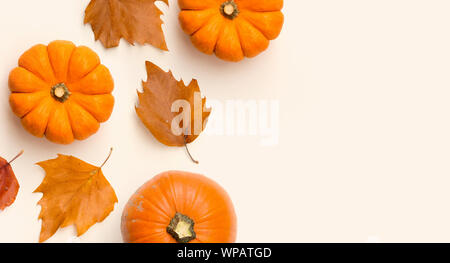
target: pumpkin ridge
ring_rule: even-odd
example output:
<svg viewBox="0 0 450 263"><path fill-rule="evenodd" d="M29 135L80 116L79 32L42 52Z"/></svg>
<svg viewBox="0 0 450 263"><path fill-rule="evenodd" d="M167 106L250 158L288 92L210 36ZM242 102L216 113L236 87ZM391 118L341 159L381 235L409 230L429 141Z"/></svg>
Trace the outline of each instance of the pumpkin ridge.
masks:
<svg viewBox="0 0 450 263"><path fill-rule="evenodd" d="M186 6L186 3L181 3L187 1L179 0L178 0L178 4L181 10L193 10L191 11L203 10L211 8L219 8L220 6L220 4L218 3L213 3L209 5L209 3L205 4L203 7L199 6L192 8L192 4L190 8L188 7L187 6L189 6L189 2ZM203 0L202 0L200 1L205 1Z"/></svg>
<svg viewBox="0 0 450 263"><path fill-rule="evenodd" d="M76 78L78 79L71 79L71 81L69 81L69 73L67 76L68 79L67 79L65 84L68 85L75 83L81 80L91 73L101 65L102 65L101 61L97 53L96 54L93 50L86 46L77 46L74 50L70 59L69 60L68 72L70 72L70 71L72 64L73 57L74 55L77 50L82 48L89 51L89 52L93 52L91 54L95 55L98 61L96 63L94 67L91 67L93 68L82 75L83 76Z"/></svg>
<svg viewBox="0 0 450 263"><path fill-rule="evenodd" d="M215 219L217 216L221 216L219 215L222 214L217 212L225 209L224 205L222 205L217 207L217 206L210 210L204 215L203 215L195 222L198 224L203 224L210 221Z"/></svg>
<svg viewBox="0 0 450 263"><path fill-rule="evenodd" d="M48 98L45 96L44 96L39 100L37 101L35 105L22 116L19 117L22 118L23 118L31 112L40 105L43 101L44 100ZM38 91L36 92L22 92L24 93L16 92L15 92L11 94L17 93L15 94L22 94L31 95L35 93L44 93L47 91Z"/></svg>
<svg viewBox="0 0 450 263"><path fill-rule="evenodd" d="M151 221L147 219L139 218L133 218L133 220L143 222L141 223L150 224L154 224L159 225L164 228L167 226L167 223L164 222L164 223L156 221Z"/></svg>
<svg viewBox="0 0 450 263"><path fill-rule="evenodd" d="M37 77L46 83L52 85L57 84L55 83L51 83L52 81L56 81L56 77L54 75L53 69L51 65L50 60L48 53L47 46L42 44L38 44L29 49L30 50L25 51L19 59L19 67L23 68L30 72ZM21 60L26 53L38 47L45 47L45 51L46 55L44 55L44 58L46 58L49 66L50 65L52 71L51 80L47 81L46 79L45 81L45 76L41 75L41 73L37 71L36 72L24 66L22 62L21 64ZM33 54L36 55L38 54Z"/></svg>
<svg viewBox="0 0 450 263"><path fill-rule="evenodd" d="M176 190L174 188L174 183L172 179L172 176L169 176L167 177L168 181L168 185L172 196L172 200L175 208L175 211L180 212L179 209L177 201L178 200L177 197ZM185 212L184 210L183 212Z"/></svg>
<svg viewBox="0 0 450 263"><path fill-rule="evenodd" d="M209 17L194 31L190 34L187 35L191 36L197 32L199 30L205 26L210 21L213 16L217 15L217 12L213 10L215 9L213 8L205 8L207 9L191 10L181 10L180 14L179 15L179 21L181 22L180 18L183 13L185 14L189 12L206 12L210 11L211 13ZM182 24L182 28L184 32L185 30L185 28Z"/></svg>
<svg viewBox="0 0 450 263"><path fill-rule="evenodd" d="M73 127L72 123L73 123L71 116L70 118L69 110L67 108L68 106L65 102L64 104L64 109L67 113L67 117L69 118L70 125L69 125L71 130L72 130L73 137L75 138L75 130L74 132Z"/></svg>
<svg viewBox="0 0 450 263"><path fill-rule="evenodd" d="M212 18L201 28L194 34L192 35L191 42L194 38L195 40L195 35L202 29L206 27L210 24L214 24L212 20L218 17L219 17L219 20L217 22L217 23L221 23L214 40L213 40L210 42L215 44L214 45L211 50L211 54L215 52L215 49L221 32L223 28L224 22L222 15L220 13L210 17ZM210 54L210 53L203 51L205 53ZM209 34L210 37L213 34ZM215 34L215 30L213 33ZM211 38L212 40L212 37Z"/></svg>
<svg viewBox="0 0 450 263"><path fill-rule="evenodd" d="M71 143L75 140L71 125L70 126L69 120L68 113L63 104L54 103L54 109L52 113L49 117L48 122L45 133L45 135L49 141L50 141L61 144L66 144L66 145ZM68 134L66 134L62 136L56 136L59 138L55 138L55 134L53 134L49 133L49 128L50 130L52 124L55 120L59 121L58 120L57 118L53 119L53 115L55 115L58 110L60 110L64 116L64 119L60 119L59 122L66 122L66 124L69 128L68 130L64 130L64 132ZM66 136L69 135L69 137ZM57 108L60 107L59 109Z"/></svg>
<svg viewBox="0 0 450 263"><path fill-rule="evenodd" d="M160 207L149 200L144 196L144 197L139 200L142 200L146 202L151 206L157 208L156 210L160 212L160 215L164 215L166 217L170 220L171 216L166 213L163 208Z"/></svg>
<svg viewBox="0 0 450 263"><path fill-rule="evenodd" d="M243 39L241 34L240 31L236 25L235 24L235 29L237 34L239 38L240 46L242 53L244 56L245 57L247 56L243 46L242 43L243 43ZM240 18L242 19L241 16Z"/></svg>
<svg viewBox="0 0 450 263"><path fill-rule="evenodd" d="M22 67L15 67L10 73L8 79L8 86L11 93L29 93L40 92L51 88L51 85L46 82L40 78L30 71ZM22 79L27 79L28 81L22 83Z"/></svg>
<svg viewBox="0 0 450 263"><path fill-rule="evenodd" d="M104 95L108 94L113 95L114 87L115 86L114 81L108 68L102 64L99 64L94 70L82 78L76 81L74 81L66 85L71 93L77 93L88 96L95 95Z"/></svg>
<svg viewBox="0 0 450 263"><path fill-rule="evenodd" d="M144 236L134 240L133 242L136 243L145 243L144 241L149 239L151 237L159 234L160 235L164 236L167 233L162 231L160 232L154 232L150 234L147 234Z"/></svg>
<svg viewBox="0 0 450 263"><path fill-rule="evenodd" d="M270 41L270 40L267 39L262 32L261 32L256 28L249 22L244 18L239 18L242 19L236 22L241 24L240 25L236 27L239 37L241 41L241 45L243 51L245 56L250 58L258 55L267 49L269 45ZM253 29L261 35L263 37L260 39L264 39L267 43L267 45L262 49L257 51L257 53L251 54L250 54L247 52L245 52L245 48L243 44L242 46L242 43L246 43L246 41L242 38L245 36L241 35L244 33L240 32L247 26L249 28Z"/></svg>
<svg viewBox="0 0 450 263"><path fill-rule="evenodd" d="M214 14L216 15L211 15L205 23L201 26L194 32L193 32L190 36L196 35L195 34L209 23L215 16L220 15L218 14ZM204 10L206 10L205 8Z"/></svg>
<svg viewBox="0 0 450 263"><path fill-rule="evenodd" d="M148 240L149 238L153 238L154 236L159 235L163 236L167 233L163 230L159 230L149 231L148 230L144 233L140 233L143 231L134 231L129 233L130 235L133 234L136 236L134 237L138 236L135 240L134 242L137 243L145 243L144 240ZM163 227L162 229L164 229Z"/></svg>
<svg viewBox="0 0 450 263"><path fill-rule="evenodd" d="M215 51L217 47L217 45L219 41L220 37L222 34L226 25L226 22L225 24L223 20L222 23L222 24L216 39L215 42L214 47L213 49L215 54Z"/></svg>
<svg viewBox="0 0 450 263"><path fill-rule="evenodd" d="M110 93L106 93L86 94L78 91L74 91L70 93L72 94L76 94L86 96L90 96L105 95L113 95Z"/></svg>
<svg viewBox="0 0 450 263"><path fill-rule="evenodd" d="M266 40L270 41L269 37L268 39L267 37L261 30L245 17L245 15L239 17L250 25L255 29L261 33L264 37ZM238 35L240 36L239 29L238 31Z"/></svg>
<svg viewBox="0 0 450 263"><path fill-rule="evenodd" d="M45 103L43 102L49 98L47 97L43 97L45 98L41 98L43 99L33 107L32 110L31 110L20 119L24 119L26 117L37 108L43 103ZM48 121L50 117L50 114L49 117L47 121L46 128L47 130ZM52 112L53 114L53 111ZM45 132L44 133L45 135Z"/></svg>
<svg viewBox="0 0 450 263"><path fill-rule="evenodd" d="M83 104L78 103L78 102L75 98L77 97L73 98L72 99L72 103L74 103L81 107L83 109L87 112L92 115L92 117L98 121L100 123L102 123L106 121L101 121L97 119L91 111L92 110L90 110L82 105ZM109 95L113 96L109 93L97 94L92 95L90 94L86 94L79 92L74 92L71 94L78 94L84 96L98 96L105 95ZM112 111L111 113L110 115L112 115ZM109 115L108 120L110 116Z"/></svg>
<svg viewBox="0 0 450 263"><path fill-rule="evenodd" d="M48 117L47 123L45 127L46 127L44 132L44 136L46 136L48 128L49 128L48 123L49 125L50 120L53 116L55 113L54 107L55 108L54 106L52 107L53 109L50 113Z"/></svg>
<svg viewBox="0 0 450 263"><path fill-rule="evenodd" d="M66 82L68 83L66 83L69 89L69 91L71 91L69 86L72 84L79 82L85 78L90 74L95 71L98 67L102 65L101 62L97 64L92 70L88 72L78 79L70 82L68 81Z"/></svg>
<svg viewBox="0 0 450 263"><path fill-rule="evenodd" d="M71 115L69 110L66 108L70 106L70 104L73 104L79 107L83 110L91 117L100 125L100 123L87 111L83 108L77 103L72 100L69 99L65 105L64 105L66 110L68 114L69 119L71 128L75 139L79 140L76 135L76 133L74 130L75 124L74 126L74 121ZM95 133L91 134L87 137L85 139L96 133L94 132ZM99 128L99 126L98 125L97 132Z"/></svg>
<svg viewBox="0 0 450 263"><path fill-rule="evenodd" d="M26 68L22 67L19 67L27 71L40 80L47 85L48 85L49 90L50 89L52 85L53 84L49 83L38 74L37 74L30 70ZM33 93L31 92L20 92L23 93Z"/></svg>
<svg viewBox="0 0 450 263"><path fill-rule="evenodd" d="M176 203L173 199L173 195L171 200L170 195L168 199L167 192L160 189L162 188L159 187L155 188L158 189L160 192L162 196L166 201L169 205L169 207L171 207L175 209L176 212L177 206L176 208ZM168 215L170 219L175 215ZM167 178L169 177L165 176L164 179L168 180ZM169 184L170 185L170 181ZM168 187L170 188L170 186Z"/></svg>
<svg viewBox="0 0 450 263"><path fill-rule="evenodd" d="M52 85L45 80L44 79L41 75L34 72L24 67L20 66L18 67L21 68L27 71L39 79L43 82L50 86Z"/></svg>
<svg viewBox="0 0 450 263"><path fill-rule="evenodd" d="M191 204L190 210L191 208L191 210L195 208L194 207L198 199L201 187L203 187L203 184L199 185L201 184L196 184L197 190L196 188L195 194L192 201L190 202ZM196 224L198 225L198 223L196 220Z"/></svg>
<svg viewBox="0 0 450 263"><path fill-rule="evenodd" d="M281 12L282 11L267 11L259 12L248 10L244 10L246 11L242 12L241 17L246 21L251 24L254 28L261 32L262 36L263 34L265 38L270 41L271 40L275 39L274 38L268 37L261 29L248 18L246 17L246 13L259 13L257 14L264 13L280 13L283 15ZM280 32L282 29L283 28L280 28Z"/></svg>
<svg viewBox="0 0 450 263"><path fill-rule="evenodd" d="M194 198L191 202L191 208L189 209L195 209L195 206L199 198L201 193L203 193L205 186L206 185L202 182L197 182L195 191L196 190ZM199 221L197 217L196 223L197 225L201 222L197 222Z"/></svg>
<svg viewBox="0 0 450 263"><path fill-rule="evenodd" d="M212 227L209 226L205 227L201 227L197 225L196 226L196 232L198 233L207 232L211 230L227 230L230 229L226 226Z"/></svg>
<svg viewBox="0 0 450 263"><path fill-rule="evenodd" d="M50 65L52 69L53 73L56 79L56 73L55 68L50 58L48 47L48 44L47 47L47 53ZM69 58L67 68L68 69L71 60L75 50L76 50L76 46L72 51ZM67 82L67 81L68 80L64 81ZM66 77L67 79L67 76Z"/></svg>

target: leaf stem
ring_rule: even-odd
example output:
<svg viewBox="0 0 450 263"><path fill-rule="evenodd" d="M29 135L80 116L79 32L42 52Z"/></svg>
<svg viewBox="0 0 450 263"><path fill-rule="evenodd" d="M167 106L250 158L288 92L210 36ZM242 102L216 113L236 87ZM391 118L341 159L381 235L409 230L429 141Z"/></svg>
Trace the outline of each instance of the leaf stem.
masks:
<svg viewBox="0 0 450 263"><path fill-rule="evenodd" d="M18 158L24 153L24 150L21 150L13 159L8 162L8 164L10 164L16 160Z"/></svg>
<svg viewBox="0 0 450 263"><path fill-rule="evenodd" d="M188 154L188 155L192 161L196 164L199 164L199 161L195 160L191 154L187 145L187 140L186 142L187 135L184 135L183 137L184 141L184 145Z"/></svg>
<svg viewBox="0 0 450 263"><path fill-rule="evenodd" d="M100 169L103 168L103 167L107 162L110 158L113 150L112 146L110 149L110 151L108 157L106 159L100 167Z"/></svg>

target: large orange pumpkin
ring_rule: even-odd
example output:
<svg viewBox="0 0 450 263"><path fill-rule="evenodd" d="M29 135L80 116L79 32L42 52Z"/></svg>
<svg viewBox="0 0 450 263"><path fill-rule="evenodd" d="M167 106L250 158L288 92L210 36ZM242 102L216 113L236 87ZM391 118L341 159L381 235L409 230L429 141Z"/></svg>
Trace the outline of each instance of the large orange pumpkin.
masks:
<svg viewBox="0 0 450 263"><path fill-rule="evenodd" d="M253 57L266 50L269 45L269 41L277 38L281 31L284 21L284 17L281 11L283 4L283 0L179 0L181 11L179 15L179 19L184 32L191 36L192 43L201 51L207 54L215 53L219 58L230 61L239 61L246 57Z"/></svg>
<svg viewBox="0 0 450 263"><path fill-rule="evenodd" d="M122 234L125 242L140 243L200 243L230 243L236 240L236 215L231 201L225 190L216 183L202 175L176 171L170 171L158 175L144 185L132 196L124 209L122 217Z"/></svg>
<svg viewBox="0 0 450 263"><path fill-rule="evenodd" d="M46 46L41 44L33 47L24 53L19 60L19 66L11 71L9 78L9 86L12 93L9 100L13 112L20 118L24 128L32 134L39 137L45 136L52 142L63 144L70 144L76 139L82 141L98 131L100 123L108 120L112 112L114 104L114 98L111 94L114 86L113 80L108 69L100 63L100 59L95 52L88 48L83 46L76 47L71 41L55 41Z"/></svg>

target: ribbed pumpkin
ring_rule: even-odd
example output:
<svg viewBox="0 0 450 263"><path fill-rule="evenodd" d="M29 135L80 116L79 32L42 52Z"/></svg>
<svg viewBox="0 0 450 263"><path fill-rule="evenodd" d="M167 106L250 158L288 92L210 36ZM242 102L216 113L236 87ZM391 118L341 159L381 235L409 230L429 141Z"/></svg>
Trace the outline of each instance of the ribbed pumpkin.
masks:
<svg viewBox="0 0 450 263"><path fill-rule="evenodd" d="M281 31L284 21L284 17L281 11L283 4L283 0L178 0L181 10L179 17L181 26L185 33L191 36L192 43L201 51L207 54L215 53L220 58L229 61L239 61L246 57L252 57L256 56L269 47L269 41L277 38Z"/></svg>
<svg viewBox="0 0 450 263"><path fill-rule="evenodd" d="M114 107L114 97L110 94L115 86L109 70L101 63L97 54L87 47L83 46L76 47L71 41L54 41L47 46L40 44L33 47L24 53L19 60L19 66L11 71L9 78L9 86L12 93L9 100L12 110L21 120L23 127L32 134L38 137L46 136L50 141L61 144L70 144L76 139L82 141L98 131L100 123L108 120Z"/></svg>
<svg viewBox="0 0 450 263"><path fill-rule="evenodd" d="M233 205L229 197L223 188L213 181L201 175L178 171L170 171L158 175L141 187L130 199L124 209L122 217L122 234L125 242L140 243L230 243L236 240L236 217Z"/></svg>

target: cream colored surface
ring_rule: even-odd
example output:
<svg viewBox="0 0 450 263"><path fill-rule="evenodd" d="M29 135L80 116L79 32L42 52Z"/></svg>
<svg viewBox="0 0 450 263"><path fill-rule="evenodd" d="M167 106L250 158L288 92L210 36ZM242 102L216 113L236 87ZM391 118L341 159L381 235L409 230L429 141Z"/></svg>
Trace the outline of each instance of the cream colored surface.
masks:
<svg viewBox="0 0 450 263"><path fill-rule="evenodd" d="M170 9L159 3L164 13L166 38L170 52L164 53L150 46L131 46L123 41L119 48L105 50L99 42L95 42L91 29L83 24L83 12L89 1L49 0L16 0L5 3L0 10L0 81L3 85L0 91L0 155L8 159L24 148L25 154L13 164L21 187L19 194L13 206L0 213L0 242L37 242L40 229L38 201L41 195L32 193L42 180L44 172L33 163L55 157L57 153L72 154L95 165L101 164L112 145L115 149L110 162L102 169L116 191L119 202L112 214L102 223L94 226L79 239L74 239L72 226L59 231L48 242L121 242L120 227L121 210L133 192L153 176L166 170L177 169L202 173L217 181L227 189L235 204L239 220L238 242L425 242L450 241L450 2L446 0L285 0L285 26L280 37L271 44L268 51L256 58L236 64L223 62L212 56L203 55L194 48L179 27L177 20L178 7L176 1L172 0ZM19 55L33 44L50 42L55 39L64 39L93 48L112 72L116 85L114 93L117 102L111 119L90 139L67 146L61 146L30 136L9 109L7 81L9 71L16 65ZM224 101L236 99L278 100L280 107L280 143L273 147L262 147L256 136L229 136L203 135L189 147L201 165L191 163L183 149L172 149L159 144L147 131L135 114L136 92L145 76L144 60L149 60L189 82L191 78L197 78L202 90L209 99Z"/></svg>

